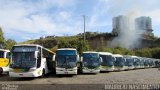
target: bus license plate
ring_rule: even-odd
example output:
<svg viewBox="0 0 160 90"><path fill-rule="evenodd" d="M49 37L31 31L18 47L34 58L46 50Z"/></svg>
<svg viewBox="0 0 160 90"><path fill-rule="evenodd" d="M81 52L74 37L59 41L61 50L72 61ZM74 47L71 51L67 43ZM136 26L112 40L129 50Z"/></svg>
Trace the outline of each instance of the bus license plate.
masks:
<svg viewBox="0 0 160 90"><path fill-rule="evenodd" d="M65 72L65 74L68 74L68 72Z"/></svg>

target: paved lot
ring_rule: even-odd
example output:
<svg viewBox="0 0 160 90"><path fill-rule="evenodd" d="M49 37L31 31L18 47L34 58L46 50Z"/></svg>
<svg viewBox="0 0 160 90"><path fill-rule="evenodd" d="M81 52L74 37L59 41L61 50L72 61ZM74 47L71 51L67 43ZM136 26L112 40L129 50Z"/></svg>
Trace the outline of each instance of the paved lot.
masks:
<svg viewBox="0 0 160 90"><path fill-rule="evenodd" d="M42 78L13 78L9 77L6 75L5 74L0 76L0 83L2 86L0 87L18 87L18 90L22 89L26 89L26 90L30 89L37 90L37 88L42 89L50 89L54 88L59 89L63 89L61 88L68 90L68 89L72 90L81 89L88 89L92 88L92 90L102 89L102 90L106 89L107 85L139 85L144 84L151 85L149 84L156 85L160 84L160 71L156 68L151 68L149 69L143 69L126 71L116 72L105 72L97 74L83 74L75 76L68 76L70 75L64 76L57 76L53 74L48 74L46 77ZM4 90L7 90L3 88L1 88Z"/></svg>

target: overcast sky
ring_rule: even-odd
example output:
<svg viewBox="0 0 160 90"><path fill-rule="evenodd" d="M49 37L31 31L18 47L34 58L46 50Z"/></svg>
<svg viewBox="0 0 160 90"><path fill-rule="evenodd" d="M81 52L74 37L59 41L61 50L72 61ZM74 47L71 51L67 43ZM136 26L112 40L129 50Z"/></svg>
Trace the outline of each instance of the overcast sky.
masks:
<svg viewBox="0 0 160 90"><path fill-rule="evenodd" d="M66 35L75 35L83 32L83 20L82 15L86 15L86 29L87 31L98 32L111 32L112 28L112 17L119 15L123 15L130 14L128 15L146 16L150 16L152 19L152 24L154 31L155 36L156 36L160 37L160 0L0 0L0 25L2 28L4 32L5 38L9 39L10 38L16 40L17 42L26 41L24 40L34 39L38 38L42 36L53 35L59 36Z"/></svg>

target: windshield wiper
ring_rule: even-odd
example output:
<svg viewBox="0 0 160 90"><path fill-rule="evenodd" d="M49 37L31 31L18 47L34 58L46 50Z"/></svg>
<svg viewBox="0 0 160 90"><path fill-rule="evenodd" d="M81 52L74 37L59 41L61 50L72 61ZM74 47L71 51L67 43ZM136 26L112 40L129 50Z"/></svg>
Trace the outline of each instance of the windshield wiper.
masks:
<svg viewBox="0 0 160 90"><path fill-rule="evenodd" d="M62 68L66 63L66 59L67 60L65 56L65 59L63 63L61 65Z"/></svg>

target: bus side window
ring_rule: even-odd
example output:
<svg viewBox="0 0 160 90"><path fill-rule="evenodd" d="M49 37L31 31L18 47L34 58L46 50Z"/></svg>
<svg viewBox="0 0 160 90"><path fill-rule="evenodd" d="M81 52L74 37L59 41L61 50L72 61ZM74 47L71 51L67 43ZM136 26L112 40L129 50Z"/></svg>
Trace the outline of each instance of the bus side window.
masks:
<svg viewBox="0 0 160 90"><path fill-rule="evenodd" d="M38 69L41 65L41 49L42 48L38 47L38 52L37 63L37 67Z"/></svg>
<svg viewBox="0 0 160 90"><path fill-rule="evenodd" d="M6 54L6 58L9 59L10 57L10 52L7 52Z"/></svg>

